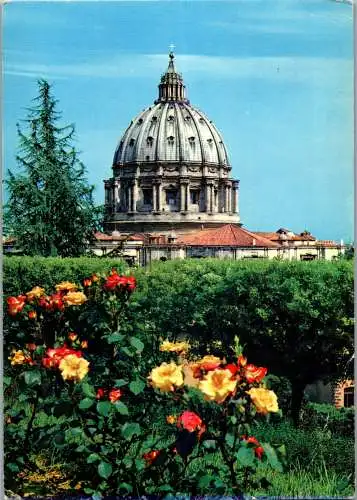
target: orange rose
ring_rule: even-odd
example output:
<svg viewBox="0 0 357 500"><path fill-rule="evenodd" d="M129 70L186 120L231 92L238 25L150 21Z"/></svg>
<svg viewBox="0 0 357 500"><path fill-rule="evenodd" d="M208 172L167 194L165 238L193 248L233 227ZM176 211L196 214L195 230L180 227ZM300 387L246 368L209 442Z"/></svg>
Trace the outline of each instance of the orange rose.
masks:
<svg viewBox="0 0 357 500"><path fill-rule="evenodd" d="M259 382L264 378L267 372L267 368L263 367L256 367L255 365L251 364L247 364L245 368L245 377L248 383Z"/></svg>

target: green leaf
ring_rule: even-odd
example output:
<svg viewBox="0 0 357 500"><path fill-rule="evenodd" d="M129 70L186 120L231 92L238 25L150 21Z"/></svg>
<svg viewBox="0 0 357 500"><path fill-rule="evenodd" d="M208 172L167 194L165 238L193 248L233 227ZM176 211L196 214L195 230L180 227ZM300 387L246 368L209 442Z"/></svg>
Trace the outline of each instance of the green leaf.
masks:
<svg viewBox="0 0 357 500"><path fill-rule="evenodd" d="M113 405L117 410L120 414L125 415L129 415L128 407L124 403L120 401L116 401Z"/></svg>
<svg viewBox="0 0 357 500"><path fill-rule="evenodd" d="M122 347L124 348L121 348L121 352L122 352L128 356L129 357L133 357L134 355L132 351L130 351L130 349L126 347Z"/></svg>
<svg viewBox="0 0 357 500"><path fill-rule="evenodd" d="M119 490L124 490L129 493L131 493L133 490L132 486L129 484L125 482L123 482L119 484Z"/></svg>
<svg viewBox="0 0 357 500"><path fill-rule="evenodd" d="M105 479L107 479L112 473L112 467L110 463L103 461L102 460L98 466L98 471L99 475Z"/></svg>
<svg viewBox="0 0 357 500"><path fill-rule="evenodd" d="M158 489L158 491L166 493L171 492L175 491L174 490L169 484L165 484L161 486Z"/></svg>
<svg viewBox="0 0 357 500"><path fill-rule="evenodd" d="M83 410L85 410L91 407L95 402L95 400L88 398L84 398L86 399L81 400L79 404L79 408Z"/></svg>
<svg viewBox="0 0 357 500"><path fill-rule="evenodd" d="M140 471L144 469L146 465L146 464L145 460L141 459L135 459L135 465L137 470Z"/></svg>
<svg viewBox="0 0 357 500"><path fill-rule="evenodd" d="M106 337L107 338L107 342L110 344L118 342L118 343L123 341L124 337L124 335L118 333L114 333Z"/></svg>
<svg viewBox="0 0 357 500"><path fill-rule="evenodd" d="M112 403L107 401L102 401L104 402L98 402L96 407L99 414L103 416L108 416L109 413L112 406Z"/></svg>
<svg viewBox="0 0 357 500"><path fill-rule="evenodd" d="M9 387L9 386L11 383L11 377L5 376L3 378L3 384L5 388Z"/></svg>
<svg viewBox="0 0 357 500"><path fill-rule="evenodd" d="M204 475L199 479L198 486L201 488L205 488L209 486L211 482L212 480L213 482L214 477L210 475Z"/></svg>
<svg viewBox="0 0 357 500"><path fill-rule="evenodd" d="M123 386L128 384L128 381L123 379L118 379L116 380L115 381L114 386L118 388L122 387Z"/></svg>
<svg viewBox="0 0 357 500"><path fill-rule="evenodd" d="M95 390L93 386L86 382L82 383L82 390L84 395L90 398L95 398L96 394Z"/></svg>
<svg viewBox="0 0 357 500"><path fill-rule="evenodd" d="M214 440L206 440L203 442L203 446L207 449L216 449L216 441Z"/></svg>
<svg viewBox="0 0 357 500"><path fill-rule="evenodd" d="M276 453L274 449L270 444L266 443L260 443L263 448L267 458L268 462L273 469L279 472L283 472L283 468L282 465L278 459Z"/></svg>
<svg viewBox="0 0 357 500"><path fill-rule="evenodd" d="M240 447L236 455L237 460L239 465L246 467L253 466L255 457L253 448Z"/></svg>
<svg viewBox="0 0 357 500"><path fill-rule="evenodd" d="M26 384L30 386L41 385L41 375L40 371L36 370L32 370L32 371L25 372L24 376L25 382Z"/></svg>
<svg viewBox="0 0 357 500"><path fill-rule="evenodd" d="M20 471L19 466L15 463L8 463L7 462L6 467L9 469L13 472L18 472Z"/></svg>
<svg viewBox="0 0 357 500"><path fill-rule="evenodd" d="M87 463L93 463L102 459L101 458L97 453L91 453L87 458Z"/></svg>
<svg viewBox="0 0 357 500"><path fill-rule="evenodd" d="M129 440L135 435L139 436L141 433L141 428L139 424L137 423L125 423L121 429L121 433L126 440Z"/></svg>
<svg viewBox="0 0 357 500"><path fill-rule="evenodd" d="M139 339L135 337L133 337L130 339L130 343L138 352L142 352L144 348L144 346L143 342Z"/></svg>
<svg viewBox="0 0 357 500"><path fill-rule="evenodd" d="M135 395L137 395L143 391L146 385L142 380L138 379L134 380L136 381L132 381L129 385L129 388L131 392Z"/></svg>
<svg viewBox="0 0 357 500"><path fill-rule="evenodd" d="M229 433L227 433L225 437L225 440L229 447L232 448L233 448L233 446L235 439L233 434Z"/></svg>

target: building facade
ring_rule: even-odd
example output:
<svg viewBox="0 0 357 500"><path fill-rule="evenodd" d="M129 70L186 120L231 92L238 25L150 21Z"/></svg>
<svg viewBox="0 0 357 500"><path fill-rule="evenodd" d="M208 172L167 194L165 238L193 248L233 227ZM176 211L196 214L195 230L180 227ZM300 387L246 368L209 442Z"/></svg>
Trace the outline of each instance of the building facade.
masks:
<svg viewBox="0 0 357 500"><path fill-rule="evenodd" d="M104 181L105 189L105 211L104 233L96 233L96 242L92 250L98 255L117 255L139 265L146 265L153 260L194 257L198 258L209 257L239 259L244 258L279 258L292 260L335 259L344 251L344 247L333 242L319 241L307 232L296 234L286 229L280 229L276 232L252 232L242 227L239 210L239 180L231 177L231 166L222 136L216 127L202 112L191 105L186 95L186 90L182 77L175 68L174 54L170 51L168 67L159 82L157 100L133 119L121 139L114 153L111 178Z"/></svg>

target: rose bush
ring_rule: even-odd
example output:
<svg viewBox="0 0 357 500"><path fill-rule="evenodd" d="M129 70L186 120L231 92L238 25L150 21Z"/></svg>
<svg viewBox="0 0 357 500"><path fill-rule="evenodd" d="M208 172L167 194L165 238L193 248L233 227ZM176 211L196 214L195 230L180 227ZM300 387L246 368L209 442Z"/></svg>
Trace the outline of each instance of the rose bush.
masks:
<svg viewBox="0 0 357 500"><path fill-rule="evenodd" d="M8 313L12 321L6 340L8 362L5 368L5 471L6 489L23 494L51 494L66 490L68 494L87 494L97 498L105 495L182 494L239 495L253 487L264 487L264 474L255 475L255 471L268 465L282 471L281 461L284 449L275 450L269 443L259 442L251 433L251 423L279 410L276 395L264 385L265 368L248 364L237 339L235 345L222 358L208 354L198 359L191 355L188 341L172 342L166 339L156 351L146 344L145 326L133 335L127 304L137 285L134 277L120 275L113 269L109 275L95 274L84 279L81 285L66 281L57 284L52 292L38 286L19 296L7 298ZM47 465L39 468L39 456ZM50 462L53 456L57 457L58 463Z"/></svg>

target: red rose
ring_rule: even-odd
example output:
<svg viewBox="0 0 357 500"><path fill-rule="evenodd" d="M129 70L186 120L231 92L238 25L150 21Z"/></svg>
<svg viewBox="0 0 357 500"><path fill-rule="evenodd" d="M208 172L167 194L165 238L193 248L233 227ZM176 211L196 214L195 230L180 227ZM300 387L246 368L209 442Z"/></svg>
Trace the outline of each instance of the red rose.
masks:
<svg viewBox="0 0 357 500"><path fill-rule="evenodd" d="M252 364L248 364L245 368L245 377L248 383L259 382L264 378L267 372L267 368L263 367L256 367L256 366Z"/></svg>
<svg viewBox="0 0 357 500"><path fill-rule="evenodd" d="M37 346L35 343L27 343L29 344L25 344L25 346L29 351L33 351L36 350Z"/></svg>
<svg viewBox="0 0 357 500"><path fill-rule="evenodd" d="M102 399L104 396L106 391L102 388L98 388L96 395L96 399Z"/></svg>
<svg viewBox="0 0 357 500"><path fill-rule="evenodd" d="M187 431L192 432L193 432L200 429L203 423L201 419L196 413L189 411L184 411L179 417L177 422L177 426L187 430Z"/></svg>
<svg viewBox="0 0 357 500"><path fill-rule="evenodd" d="M28 314L28 318L31 319L35 319L37 318L37 314L36 311L32 310L33 311L29 311Z"/></svg>
<svg viewBox="0 0 357 500"><path fill-rule="evenodd" d="M254 452L257 458L260 459L261 459L264 452L264 448L260 445L259 441L254 437L252 436L248 437L246 436L242 436L242 439L246 441L248 444L250 443L254 445Z"/></svg>
<svg viewBox="0 0 357 500"><path fill-rule="evenodd" d="M136 281L135 277L130 277L122 276L118 275L115 271L111 271L113 272L109 275L104 284L103 287L106 291L114 291L117 287L131 292L135 289L136 285Z"/></svg>
<svg viewBox="0 0 357 500"><path fill-rule="evenodd" d="M42 296L41 298L40 296L39 303L38 301L39 306L48 311L52 310L52 304L50 298L51 297L46 296Z"/></svg>
<svg viewBox="0 0 357 500"><path fill-rule="evenodd" d="M259 442L258 441L255 437L251 436L247 438L245 438L245 439L247 443L251 443L257 446L259 446Z"/></svg>
<svg viewBox="0 0 357 500"><path fill-rule="evenodd" d="M26 296L22 295L20 295L16 297L12 296L7 298L8 310L8 314L12 316L14 316L20 312L21 312L25 304L26 300Z"/></svg>
<svg viewBox="0 0 357 500"><path fill-rule="evenodd" d="M122 395L122 391L119 389L112 389L109 393L109 400L114 403L115 402L120 399L120 398Z"/></svg>
<svg viewBox="0 0 357 500"><path fill-rule="evenodd" d="M159 456L160 452L159 450L153 450L149 452L144 454L143 453L143 458L146 460L147 464L147 465L151 465L157 458Z"/></svg>
<svg viewBox="0 0 357 500"><path fill-rule="evenodd" d="M53 310L63 311L65 307L62 298L63 298L63 294L59 292L58 293L52 294L50 297L50 301Z"/></svg>

